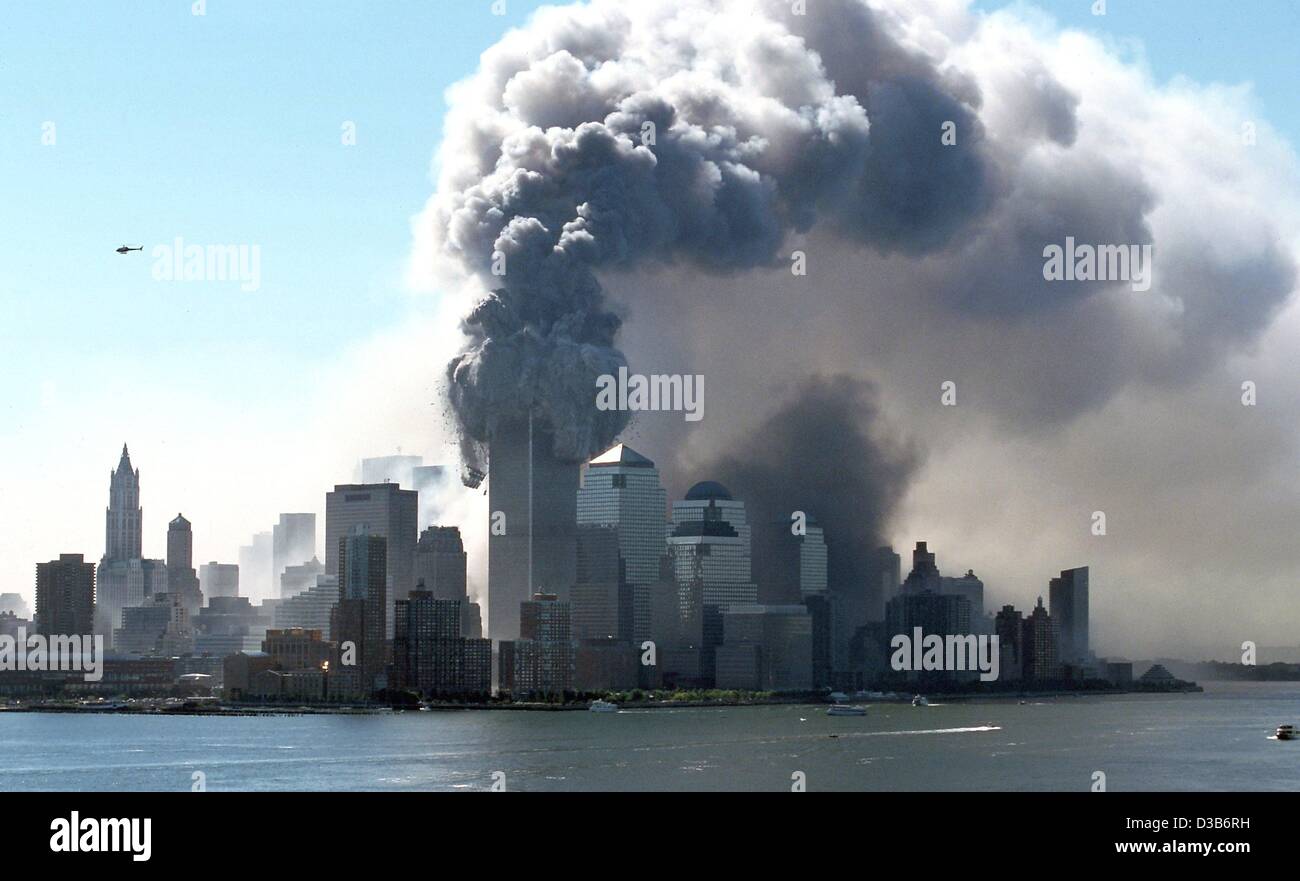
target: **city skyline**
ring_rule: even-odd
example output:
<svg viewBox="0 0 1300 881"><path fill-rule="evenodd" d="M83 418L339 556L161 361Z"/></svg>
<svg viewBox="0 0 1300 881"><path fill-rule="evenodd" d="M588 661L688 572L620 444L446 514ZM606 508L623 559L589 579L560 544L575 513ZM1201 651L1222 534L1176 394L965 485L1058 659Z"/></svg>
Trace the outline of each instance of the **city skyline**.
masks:
<svg viewBox="0 0 1300 881"><path fill-rule="evenodd" d="M1289 550L1289 525L1300 518L1289 420L1297 395L1286 369L1297 317L1268 272L1294 250L1296 122L1286 60L1259 67L1229 47L1295 39L1286 20L1239 22L1211 3L1194 3L1175 21L1121 4L1097 17L1078 4L1041 3L1055 21L981 2L967 15L948 3L933 25L967 47L959 59L983 91L989 138L1007 143L1006 101L1020 98L1014 74L1036 65L1075 96L1076 143L1062 153L1098 170L1108 165L1098 137L1120 144L1159 206L1142 215L1183 281L1205 274L1226 291L1269 290L1272 300L1235 297L1242 311L1217 316L1204 300L1154 288L1146 300L1131 291L1117 315L1105 297L1042 309L1004 333L952 306L966 295L941 277L902 308L885 293L906 290L906 257L842 253L816 230L804 243L817 284L851 292L871 326L805 313L806 294L789 295L788 272L711 279L665 270L610 271L604 283L632 306L621 344L635 369L668 368L709 377L709 414L682 444L655 413L638 419L624 438L660 461L674 499L753 426L796 371L776 352L758 375L747 351L771 329L754 316L775 316L789 332L790 347L844 362L862 356L879 392L880 427L917 441L926 454L900 499L889 533L896 550L923 536L987 578L993 597L1024 603L1041 589L1041 574L1086 562L1114 588L1093 602L1093 630L1132 650L1142 642L1226 658L1243 640L1282 645L1298 610L1289 586L1300 566ZM446 337L466 305L450 282L407 284L408 263L428 271L427 241L405 229L431 188L425 174L430 152L447 134L440 109L410 113L480 65L479 53L527 18L536 4L519 2L502 17L471 9L446 12L437 30L458 35L437 59L421 63L370 116L322 101L293 116L294 142L366 215L354 224L279 212L257 229L238 223L242 200L218 197L222 182L245 179L264 166L237 151L172 149L202 141L203 116L161 112L186 101L172 86L132 118L149 130L134 140L92 106L109 52L97 44L61 76L21 38L34 20L18 12L6 48L49 81L56 101L29 89L16 111L32 128L4 158L20 214L43 218L40 205L78 185L98 207L68 230L17 228L10 236L31 258L0 270L0 280L25 298L5 338L16 361L8 387L15 417L0 441L6 461L25 463L12 486L28 513L0 524L0 590L32 596L30 562L91 550L102 525L93 509L76 504L103 475L101 448L128 436L155 480L142 559L165 558L164 520L180 510L196 524L194 562L234 561L236 548L287 511L319 511L320 476L344 484L357 459L403 448L452 466L456 448L430 380L463 341ZM176 239L263 245L264 289L251 294L207 284L170 287L149 279L150 255L113 255L102 236L123 224L148 247ZM129 47L143 40L176 55L210 52L209 39L255 22L283 34L289 14L232 3L198 23L185 13L148 19L138 35L105 13L54 12L75 32L94 26ZM165 164L164 181L193 181L209 218L186 205L188 186L150 188L147 178L128 178L147 204L124 215L117 187L70 175L93 148L119 168L135 167L121 144L189 157L198 169ZM286 158L262 135L297 94L288 86L245 108L220 100L206 117L224 119L282 172ZM702 287L722 312L743 293L763 307L727 315L730 327L683 330L663 313L698 316L672 293ZM465 493L450 506L475 562L486 540L481 498ZM1188 334L1167 360L1143 333L1162 303L1191 317L1170 332ZM1105 118L1159 119L1160 137L1110 130ZM1238 258L1201 266L1191 257L1216 235ZM1227 163L1223 184L1190 153L1197 142ZM263 175L246 185L284 196L303 179L290 174L280 189ZM1023 63L1004 72L987 58L998 44ZM360 135L351 153L339 144L340 125L351 118ZM367 413L339 437L333 410ZM1236 152L1243 122L1255 124L1254 152ZM956 409L939 410L942 382L958 385ZM134 329L167 343L141 356ZM1149 633L1126 623L1125 602L1137 605ZM1241 408L1245 381L1259 386L1258 408ZM53 341L40 329L57 321L77 332ZM1089 533L1095 511L1108 514L1108 536ZM58 125L57 145L40 144L40 123ZM1236 215L1254 219L1237 232L1214 225ZM1204 233L1168 220L1200 213ZM1079 65L1046 56L1064 41ZM406 42L420 39L409 21L391 26ZM1208 27L1220 38L1212 51L1195 40ZM1079 74L1084 65L1103 73L1094 89ZM997 267L982 266L972 275L997 284ZM472 561L470 584L481 589L484 569ZM1118 354L1101 344L1107 334L1125 342ZM1113 41L1140 38L1146 52ZM988 303L993 316L1015 304Z"/></svg>
<svg viewBox="0 0 1300 881"><path fill-rule="evenodd" d="M742 499L733 499L726 487L714 481L698 481L682 499L669 500L661 487L654 462L624 443L618 443L585 465L582 482L575 490L575 528L603 526L613 530L612 552L619 561L619 582L644 587L676 569L677 591L694 578L702 578L698 602L717 605L723 614L729 604L760 606L759 585L749 567L754 542ZM320 529L333 537L336 553L320 569L316 583L348 591L338 562L345 544L362 536L384 538L385 591L398 590L405 581L442 598L470 602L484 599L466 591L466 554L460 536L461 523L432 524L416 541L398 537L396 544L386 538L391 529L386 518L397 515L409 528L418 505L415 492L391 483L367 485L336 485L326 495L326 516ZM773 567L767 576L773 585L798 592L801 603L826 594L826 561L835 551L824 544L821 527L806 523L792 529L792 524L768 524L780 530L764 529L759 540L769 543L761 553ZM107 546L135 554L144 509L139 467L132 469L126 445L110 486L110 507L106 510ZM178 594L189 607L188 593L199 586L193 563L191 523L180 514L167 525L169 559L111 558L106 551L102 564L128 561L163 563L152 584L136 585L141 592ZM869 599L875 595L883 606L893 597L922 589L943 594L965 594L964 581L974 578L972 570L961 578L939 577L934 552L927 552L926 541L918 541L914 550L912 572L907 581L881 587L878 595L870 577L857 586ZM1082 584L1078 599L1081 617L1082 648L1076 655L1087 656L1089 635L1088 565L1060 571L1061 578L1050 577L1048 587L1053 597L1062 589L1062 604L1076 602L1075 595L1063 592L1072 584ZM649 578L648 558L656 542L646 543L648 510L657 509L660 502L665 502L659 527L660 577ZM703 570L697 552L683 556L679 553L709 542L735 543L735 560L723 553L730 547L715 548ZM559 590L565 597L574 584L585 581L581 534L573 548L574 580ZM795 536L793 566L780 562L775 542L791 531ZM984 605L983 584L976 579L978 598L964 626L988 612L988 623L992 622L992 605ZM111 598L96 597L96 609L149 606L151 596L134 597L125 603L114 606ZM261 600L280 598L279 592L251 598L242 590L240 574L234 570L230 576L237 592L214 594ZM372 500L371 493L379 489L400 501L401 514L388 514L393 502ZM484 635L495 641L513 638L518 631L492 633L484 621ZM221 569L230 569L232 564L215 561L203 565L216 577ZM392 636L393 602L404 597L388 595L388 631ZM803 534L815 540L816 553L809 558ZM79 561L85 555L64 552L59 558ZM395 580L391 573L394 565L407 573ZM613 487L632 488L626 499ZM354 511L343 507L345 501L363 507ZM852 634L840 633L832 639L842 642ZM623 566L635 574L624 582ZM445 563L437 563L438 554L450 554ZM437 574L450 564L453 575ZM714 639L722 639L718 618ZM192 617L200 610L196 604L187 613ZM175 572L170 564L174 560L183 567ZM721 531L709 529L710 522L720 526ZM919 574L923 580L909 587ZM92 579L98 594L99 579ZM530 601L531 593L519 602Z"/></svg>

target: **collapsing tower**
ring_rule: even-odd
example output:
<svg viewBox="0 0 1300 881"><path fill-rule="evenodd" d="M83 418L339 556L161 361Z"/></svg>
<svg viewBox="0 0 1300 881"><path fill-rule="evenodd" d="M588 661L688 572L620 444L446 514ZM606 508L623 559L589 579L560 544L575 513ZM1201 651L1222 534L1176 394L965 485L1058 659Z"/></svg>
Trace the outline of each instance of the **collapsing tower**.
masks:
<svg viewBox="0 0 1300 881"><path fill-rule="evenodd" d="M576 494L579 483L579 465L564 463L554 455L552 434L530 417L506 424L496 431L489 445L488 635L494 640L511 640L519 638L520 604L536 592L554 593L565 599L576 575Z"/></svg>

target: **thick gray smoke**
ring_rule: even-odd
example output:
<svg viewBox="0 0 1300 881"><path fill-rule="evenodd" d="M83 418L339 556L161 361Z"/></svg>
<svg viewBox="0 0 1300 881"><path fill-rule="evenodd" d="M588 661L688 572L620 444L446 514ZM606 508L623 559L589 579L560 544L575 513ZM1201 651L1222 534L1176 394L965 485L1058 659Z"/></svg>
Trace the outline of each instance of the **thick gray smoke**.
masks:
<svg viewBox="0 0 1300 881"><path fill-rule="evenodd" d="M624 414L595 411L595 377L627 362L634 372L702 373L707 379L706 418L693 426L664 414L638 415L630 438L659 460L675 491L754 448L769 467L731 470L735 493L763 496L762 507L805 505L793 479L767 473L798 432L809 454L838 445L853 426L875 468L853 478L871 527L836 524L848 495L817 472L801 475L827 493L819 519L858 550L884 530L895 502L917 539L942 533L945 560L987 572L991 595L1014 578L1031 604L1045 573L1089 561L1101 582L1141 584L1194 558L1205 588L1195 625L1208 632L1224 617L1212 591L1246 571L1276 581L1261 552L1206 558L1207 548L1250 547L1249 516L1230 516L1249 475L1268 491L1266 474L1294 472L1280 419L1237 403L1245 359L1267 344L1296 281L1295 157L1241 90L1159 82L1091 37L1062 31L1025 10L975 14L964 0L595 0L541 13L483 54L479 72L452 90L438 188L416 230L422 266L454 267L484 299L463 323L470 342L449 367L450 395L471 466L498 424L532 413L555 430L556 454L575 461L628 434ZM877 448L877 407L845 405L838 425L785 394L804 378L846 374L878 381L880 413L926 443L924 471ZM1070 239L1092 245L1154 246L1154 283L1145 291L1120 280L1053 282L1043 278L1044 248ZM1191 526L1140 536L1136 524L1168 523L1173 512L1218 512L1222 542L1190 542ZM1189 437L1204 445L1204 480L1142 486L1146 475L1181 472ZM1129 531L1098 543L1076 524L1104 505ZM1097 621L1137 632L1118 591L1100 592ZM1170 621L1189 607L1171 587L1165 601ZM956 382L958 407L939 405L940 384ZM793 251L806 253L808 276L791 276ZM824 380L802 390L828 406ZM1133 460L1135 438L1151 445L1146 461ZM1239 136L1244 123L1260 134L1248 147ZM1015 540L1045 530L1052 536L1026 545ZM1226 399L1233 416L1210 419ZM860 404L870 393L838 388ZM1268 450L1266 463L1241 451Z"/></svg>
<svg viewBox="0 0 1300 881"><path fill-rule="evenodd" d="M854 606L848 610L853 620L866 620L859 587L870 584L873 551L884 543L888 522L921 460L918 450L881 434L877 418L877 390L873 385L848 375L814 376L802 384L779 409L754 430L743 450L730 450L708 464L700 472L717 478L745 503L751 523L791 525L793 512L799 511L823 527L828 549L828 584ZM798 596L764 598L770 602L798 602ZM760 548L755 548L755 566L760 565Z"/></svg>
<svg viewBox="0 0 1300 881"><path fill-rule="evenodd" d="M491 290L463 322L471 347L448 366L451 401L461 424L471 468L498 425L532 414L553 429L557 456L580 461L608 445L627 423L621 414L599 412L594 405L596 378L626 363L614 343L621 321L607 306L595 272L654 263L683 263L716 274L775 263L790 233L809 229L820 220L876 249L921 252L942 246L990 201L992 173L973 108L978 99L967 82L941 75L923 55L903 48L865 4L823 1L816 16L794 15L786 3L769 2L757 16L752 4L649 4L635 12L609 1L540 16L535 26L485 53L482 73L457 99L451 118L446 168L432 216L440 246ZM818 37L855 60L841 71L829 71L807 43ZM963 150L944 148L937 135L946 122L962 131Z"/></svg>

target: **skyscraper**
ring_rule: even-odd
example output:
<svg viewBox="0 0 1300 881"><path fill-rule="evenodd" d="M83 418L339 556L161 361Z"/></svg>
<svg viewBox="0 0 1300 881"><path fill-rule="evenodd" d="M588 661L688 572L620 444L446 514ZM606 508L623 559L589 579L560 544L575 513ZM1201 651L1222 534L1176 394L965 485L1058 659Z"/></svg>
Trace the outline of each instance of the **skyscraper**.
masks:
<svg viewBox="0 0 1300 881"><path fill-rule="evenodd" d="M664 530L667 507L666 494L654 463L625 444L619 444L590 461L577 496L577 524L607 526L617 529L619 550L625 563L625 576L628 584L653 584L659 579L660 559L666 552Z"/></svg>
<svg viewBox="0 0 1300 881"><path fill-rule="evenodd" d="M519 633L520 605L537 592L547 592L566 599L575 575L576 492L579 484L579 465L560 461L554 454L552 432L530 419L499 427L491 441L489 453L489 485L488 608L489 636L496 640L514 639Z"/></svg>
<svg viewBox="0 0 1300 881"><path fill-rule="evenodd" d="M413 576L418 588L427 589L436 599L460 602L462 635L467 638L482 638L481 610L477 603L469 601L467 589L467 559L459 527L431 526L422 532L416 548Z"/></svg>
<svg viewBox="0 0 1300 881"><path fill-rule="evenodd" d="M316 515L312 513L282 513L272 531L272 566L271 573L274 596L280 596L281 577L287 568L306 563L316 557Z"/></svg>
<svg viewBox="0 0 1300 881"><path fill-rule="evenodd" d="M126 443L124 444L118 468L110 473L110 499L106 514L106 540L104 561L142 559L142 509L140 503L140 473L138 469L133 470Z"/></svg>
<svg viewBox="0 0 1300 881"><path fill-rule="evenodd" d="M181 597L181 602L192 617L202 605L203 598L198 577L193 566L193 543L191 523L179 513L169 524L167 542L167 592Z"/></svg>
<svg viewBox="0 0 1300 881"><path fill-rule="evenodd" d="M520 605L520 639L504 641L500 644L501 688L513 696L560 695L572 690L576 666L576 647L573 637L570 605L553 594L537 594Z"/></svg>
<svg viewBox="0 0 1300 881"><path fill-rule="evenodd" d="M877 549L874 556L874 569L877 579L876 590L868 593L868 621L883 621L885 605L896 596L901 585L901 559L899 554L893 551L892 546L884 546Z"/></svg>
<svg viewBox="0 0 1300 881"><path fill-rule="evenodd" d="M95 631L95 565L84 561L82 554L63 554L56 560L37 565L36 589L36 622L37 632L47 637L57 635L92 635Z"/></svg>
<svg viewBox="0 0 1300 881"><path fill-rule="evenodd" d="M1021 650L1023 677L1028 680L1049 681L1061 679L1059 647L1059 626L1044 607L1041 595L1034 610L1022 621L1023 633L1020 645Z"/></svg>
<svg viewBox="0 0 1300 881"><path fill-rule="evenodd" d="M354 671L359 674L358 686L362 694L367 694L376 687L376 678L383 672L387 658L385 646L386 630L388 541L384 536L370 533L363 524L355 527L352 533L339 539L336 555L339 586L339 601L331 627L333 638L340 643L340 655L346 669L345 641L355 646Z"/></svg>
<svg viewBox="0 0 1300 881"><path fill-rule="evenodd" d="M1088 660L1090 656L1089 635L1089 568L1085 566L1061 571L1059 578L1051 579L1049 585L1050 614L1059 627L1059 661L1071 663Z"/></svg>
<svg viewBox="0 0 1300 881"><path fill-rule="evenodd" d="M618 530L609 525L579 525L577 539L577 572L570 599L574 637L580 640L598 639L627 641L632 638L632 597L625 578L626 561L621 556Z"/></svg>
<svg viewBox="0 0 1300 881"><path fill-rule="evenodd" d="M261 532L253 535L250 544L240 548L239 557L241 595L259 600L278 596L278 586L272 581L271 574L273 567L273 532Z"/></svg>
<svg viewBox="0 0 1300 881"><path fill-rule="evenodd" d="M205 596L209 599L214 596L227 597L239 596L239 580L240 572L238 564L224 564L213 561L199 567L200 586Z"/></svg>
<svg viewBox="0 0 1300 881"><path fill-rule="evenodd" d="M460 626L463 615L463 601L436 598L431 591L415 590L404 600L398 600L394 648L395 687L414 690L425 696L446 697L487 695L491 687L491 646L489 641L481 638L466 638Z"/></svg>
<svg viewBox="0 0 1300 881"><path fill-rule="evenodd" d="M422 581L425 589L432 593L435 598L444 600L465 601L467 597L467 559L459 527L432 526L421 533L416 548L414 563L414 576L417 582Z"/></svg>
<svg viewBox="0 0 1300 881"><path fill-rule="evenodd" d="M96 630L111 640L114 629L121 625L121 610L127 607L138 606L157 593L163 593L167 590L166 567L162 560L147 560L142 558L142 511L140 497L140 471L133 468L125 443L118 467L110 475L110 499L106 514L106 547L97 574Z"/></svg>
<svg viewBox="0 0 1300 881"><path fill-rule="evenodd" d="M802 530L796 531L796 523L784 520L760 525L754 529L753 561L760 601L769 604L801 603L810 615L812 648L812 675L815 686L830 685L833 668L838 598L828 588L828 552L822 528L813 521L804 522Z"/></svg>
<svg viewBox="0 0 1300 881"><path fill-rule="evenodd" d="M752 605L757 603L758 589L751 576L750 528L746 520L743 502L735 501L728 490L717 482L708 481L697 484L688 491L685 500L673 504L672 517L674 526L668 540L669 552L678 593L682 638L700 651L700 677L706 681L712 680L714 652L723 639L722 615L733 605Z"/></svg>
<svg viewBox="0 0 1300 881"><path fill-rule="evenodd" d="M392 633L395 600L404 598L417 585L413 575L414 558L418 535L418 494L393 483L338 485L326 497L326 533L327 549L326 572L338 572L340 541L363 525L371 536L383 536L387 541L387 611L387 633Z"/></svg>

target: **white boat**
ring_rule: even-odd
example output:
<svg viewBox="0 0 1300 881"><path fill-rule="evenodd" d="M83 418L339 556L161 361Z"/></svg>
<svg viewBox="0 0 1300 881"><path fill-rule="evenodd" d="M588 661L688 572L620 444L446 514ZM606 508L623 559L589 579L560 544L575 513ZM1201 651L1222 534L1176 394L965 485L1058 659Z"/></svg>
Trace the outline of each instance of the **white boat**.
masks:
<svg viewBox="0 0 1300 881"><path fill-rule="evenodd" d="M826 715L831 716L865 716L867 712L866 707L847 705L833 705L827 709Z"/></svg>
<svg viewBox="0 0 1300 881"><path fill-rule="evenodd" d="M589 705L590 712L605 713L613 713L618 711L618 704L598 699L593 701Z"/></svg>
<svg viewBox="0 0 1300 881"><path fill-rule="evenodd" d="M913 697L912 704L915 707L929 706L929 703L926 697L918 694Z"/></svg>
<svg viewBox="0 0 1300 881"><path fill-rule="evenodd" d="M1277 727L1275 737L1279 740L1289 740L1300 739L1300 732L1295 725L1289 724L1285 724Z"/></svg>

